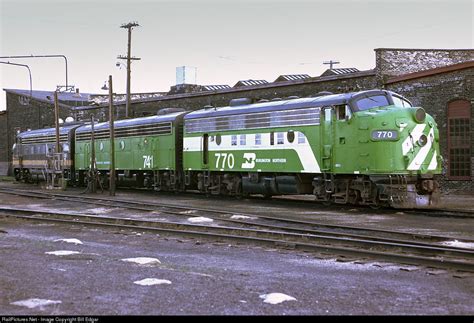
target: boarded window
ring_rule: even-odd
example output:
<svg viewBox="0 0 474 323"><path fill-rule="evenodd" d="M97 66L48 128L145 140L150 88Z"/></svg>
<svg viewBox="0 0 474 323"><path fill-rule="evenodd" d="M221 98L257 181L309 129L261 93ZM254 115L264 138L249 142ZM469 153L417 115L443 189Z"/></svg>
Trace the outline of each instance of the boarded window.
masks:
<svg viewBox="0 0 474 323"><path fill-rule="evenodd" d="M470 122L471 116L471 106L469 101L465 100L457 100L452 102L448 106L448 152L449 156L448 169L448 178L454 180L471 180L471 136L470 132L471 126Z"/></svg>

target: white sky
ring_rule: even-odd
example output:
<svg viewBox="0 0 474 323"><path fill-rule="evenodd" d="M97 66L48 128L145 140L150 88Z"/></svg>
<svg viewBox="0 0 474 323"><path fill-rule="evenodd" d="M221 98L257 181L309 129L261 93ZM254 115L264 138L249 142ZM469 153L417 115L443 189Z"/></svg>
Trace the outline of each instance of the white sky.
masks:
<svg viewBox="0 0 474 323"><path fill-rule="evenodd" d="M115 67L118 55L126 55L127 31L119 25L136 20L140 25L132 32L132 55L142 59L132 64L132 92L168 91L176 81L176 67L185 65L197 67L197 83L204 85L227 84L232 86L240 79L265 79L271 83L281 74L307 74L317 77L328 67L321 62L332 59L342 62L335 67L355 67L361 70L370 69L375 66L374 48L473 48L473 0L417 1L381 0L377 1L267 0L205 0L201 1L127 0L80 1L38 0L0 0L0 56L61 54L67 56L69 84L75 85L82 92L107 94L101 88L109 75L113 75L115 93L125 93L126 69ZM9 59L9 61L29 65L32 73L34 90L55 90L56 85L65 83L65 60L58 58L42 59ZM0 88L30 89L27 69L0 64ZM0 110L5 109L5 97L3 89L0 95Z"/></svg>

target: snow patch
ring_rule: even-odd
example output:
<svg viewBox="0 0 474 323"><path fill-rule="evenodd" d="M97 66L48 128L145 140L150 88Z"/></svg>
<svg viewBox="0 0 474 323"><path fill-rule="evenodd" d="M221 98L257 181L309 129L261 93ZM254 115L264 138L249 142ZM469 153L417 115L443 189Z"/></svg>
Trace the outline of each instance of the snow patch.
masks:
<svg viewBox="0 0 474 323"><path fill-rule="evenodd" d="M140 265L152 265L159 264L161 263L159 259L155 258L147 257L138 257L134 258L130 258L120 259L123 261L136 263Z"/></svg>
<svg viewBox="0 0 474 323"><path fill-rule="evenodd" d="M192 223L208 223L213 222L213 220L209 218L203 217L190 217L192 218L188 218L187 220Z"/></svg>
<svg viewBox="0 0 474 323"><path fill-rule="evenodd" d="M254 217L253 217L241 215L235 214L237 215L233 215L232 214L231 219L237 219L235 220L244 219L249 219L253 220L258 218Z"/></svg>
<svg viewBox="0 0 474 323"><path fill-rule="evenodd" d="M260 298L264 300L265 303L273 304L277 304L281 303L285 301L296 301L296 298L293 297L282 293L269 293L271 294L266 294L260 295Z"/></svg>
<svg viewBox="0 0 474 323"><path fill-rule="evenodd" d="M108 213L112 211L111 209L103 208L95 208L91 209L87 209L86 211L90 213L99 214L101 214Z"/></svg>
<svg viewBox="0 0 474 323"><path fill-rule="evenodd" d="M188 210L179 212L181 214L192 214L196 212L196 210Z"/></svg>
<svg viewBox="0 0 474 323"><path fill-rule="evenodd" d="M47 254L59 256L64 256L76 254L80 254L81 253L77 251L61 250L56 250L58 251L45 252L45 254Z"/></svg>
<svg viewBox="0 0 474 323"><path fill-rule="evenodd" d="M67 239L57 239L53 241L56 242L63 242L77 244L84 244L79 239L73 238L69 238Z"/></svg>
<svg viewBox="0 0 474 323"><path fill-rule="evenodd" d="M33 298L32 299L22 300L11 303L9 304L14 305L27 307L31 309L33 308L40 307L40 308L47 305L61 304L63 302L59 301L43 299Z"/></svg>
<svg viewBox="0 0 474 323"><path fill-rule="evenodd" d="M166 284L171 284L171 281L163 279L150 278L146 278L138 281L136 281L133 283L143 286L148 286Z"/></svg>
<svg viewBox="0 0 474 323"><path fill-rule="evenodd" d="M470 249L474 249L474 243L471 243L461 242L457 240L453 240L455 241L446 241L442 243L444 245L454 247Z"/></svg>

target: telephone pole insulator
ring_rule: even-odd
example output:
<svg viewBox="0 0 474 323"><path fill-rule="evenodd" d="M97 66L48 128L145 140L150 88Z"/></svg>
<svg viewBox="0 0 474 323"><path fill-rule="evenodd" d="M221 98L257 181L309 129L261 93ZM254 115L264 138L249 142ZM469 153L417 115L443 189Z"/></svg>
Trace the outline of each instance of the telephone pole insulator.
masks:
<svg viewBox="0 0 474 323"><path fill-rule="evenodd" d="M333 68L333 65L338 64L341 62L335 61L330 60L330 61L323 62L323 64L328 65L330 65L330 70L334 69Z"/></svg>

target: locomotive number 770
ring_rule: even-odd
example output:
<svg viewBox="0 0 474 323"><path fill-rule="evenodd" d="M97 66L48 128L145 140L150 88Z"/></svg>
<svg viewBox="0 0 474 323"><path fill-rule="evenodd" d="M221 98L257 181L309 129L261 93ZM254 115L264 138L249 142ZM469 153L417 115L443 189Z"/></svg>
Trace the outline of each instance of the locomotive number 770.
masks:
<svg viewBox="0 0 474 323"><path fill-rule="evenodd" d="M231 153L215 153L216 161L216 168L225 168L227 165L227 168L233 169L235 163L235 159L233 154ZM221 165L221 167L218 166Z"/></svg>

